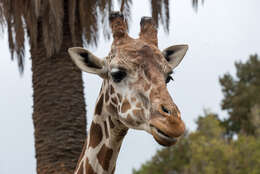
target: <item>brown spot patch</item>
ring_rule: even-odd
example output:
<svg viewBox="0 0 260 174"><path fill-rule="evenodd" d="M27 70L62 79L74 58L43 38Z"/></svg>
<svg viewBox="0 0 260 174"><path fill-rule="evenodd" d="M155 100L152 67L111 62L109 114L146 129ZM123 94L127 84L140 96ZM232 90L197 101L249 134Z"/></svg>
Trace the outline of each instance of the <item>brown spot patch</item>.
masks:
<svg viewBox="0 0 260 174"><path fill-rule="evenodd" d="M95 115L100 115L102 113L103 103L103 96L105 95L102 94L98 101L96 106L95 109Z"/></svg>
<svg viewBox="0 0 260 174"><path fill-rule="evenodd" d="M122 96L118 93L117 95L120 103L122 100Z"/></svg>
<svg viewBox="0 0 260 174"><path fill-rule="evenodd" d="M144 94L140 93L139 92L139 96L142 101L143 104L145 108L148 108L149 100L148 99Z"/></svg>
<svg viewBox="0 0 260 174"><path fill-rule="evenodd" d="M122 124L120 120L118 119L116 119L116 120L118 124Z"/></svg>
<svg viewBox="0 0 260 174"><path fill-rule="evenodd" d="M110 112L112 114L117 114L117 107L116 107L110 102L109 106L106 106L106 107L109 113Z"/></svg>
<svg viewBox="0 0 260 174"><path fill-rule="evenodd" d="M136 121L136 124L139 125L142 123L140 121Z"/></svg>
<svg viewBox="0 0 260 174"><path fill-rule="evenodd" d="M108 129L106 121L104 121L104 126L106 138L110 137L109 136L108 133Z"/></svg>
<svg viewBox="0 0 260 174"><path fill-rule="evenodd" d="M144 85L144 90L147 91L149 90L151 85L147 83Z"/></svg>
<svg viewBox="0 0 260 174"><path fill-rule="evenodd" d="M112 85L111 84L110 93L111 95L114 94L114 89Z"/></svg>
<svg viewBox="0 0 260 174"><path fill-rule="evenodd" d="M121 112L124 113L128 110L129 110L131 106L128 100L126 99L125 98L121 108Z"/></svg>
<svg viewBox="0 0 260 174"><path fill-rule="evenodd" d="M134 111L133 109L133 114L137 117L142 117L144 114L144 110L143 109L139 110L135 109Z"/></svg>
<svg viewBox="0 0 260 174"><path fill-rule="evenodd" d="M125 136L127 133L128 129L121 129L118 134L117 136L117 140L118 142L122 140Z"/></svg>
<svg viewBox="0 0 260 174"><path fill-rule="evenodd" d="M112 174L114 174L115 170L115 166L112 171Z"/></svg>
<svg viewBox="0 0 260 174"><path fill-rule="evenodd" d="M100 164L105 171L108 171L110 162L111 159L113 154L113 150L109 148L104 144L99 152L98 151L97 157Z"/></svg>
<svg viewBox="0 0 260 174"><path fill-rule="evenodd" d="M127 123L128 123L132 125L134 125L135 122L132 118L130 114L128 114L126 119Z"/></svg>
<svg viewBox="0 0 260 174"><path fill-rule="evenodd" d="M107 103L109 99L109 95L108 90L106 90L105 95L105 102Z"/></svg>
<svg viewBox="0 0 260 174"><path fill-rule="evenodd" d="M135 97L131 97L131 101L134 102L136 101L136 98Z"/></svg>
<svg viewBox="0 0 260 174"><path fill-rule="evenodd" d="M114 104L117 105L118 105L118 102L116 97L114 97L111 99Z"/></svg>
<svg viewBox="0 0 260 174"><path fill-rule="evenodd" d="M140 102L138 103L137 103L136 107L138 108L142 108L142 106Z"/></svg>
<svg viewBox="0 0 260 174"><path fill-rule="evenodd" d="M115 126L112 120L111 121L111 116L109 116L109 120L110 128L112 128L112 130Z"/></svg>
<svg viewBox="0 0 260 174"><path fill-rule="evenodd" d="M164 98L164 99L168 97L169 96L165 96L163 92L166 90L162 88L164 87L160 87L158 88L152 88L152 89L149 96L151 100L152 99L159 98Z"/></svg>
<svg viewBox="0 0 260 174"><path fill-rule="evenodd" d="M83 164L85 163L82 162L78 170L77 174L83 174Z"/></svg>
<svg viewBox="0 0 260 174"><path fill-rule="evenodd" d="M92 122L90 130L90 139L89 146L93 148L95 148L101 141L103 137L101 126L93 122Z"/></svg>
<svg viewBox="0 0 260 174"><path fill-rule="evenodd" d="M151 73L148 67L149 66L145 66L144 68L144 72L145 76L148 80L151 80Z"/></svg>
<svg viewBox="0 0 260 174"><path fill-rule="evenodd" d="M88 159L86 159L86 173L89 174L96 174L96 171L95 173L92 167L89 163Z"/></svg>

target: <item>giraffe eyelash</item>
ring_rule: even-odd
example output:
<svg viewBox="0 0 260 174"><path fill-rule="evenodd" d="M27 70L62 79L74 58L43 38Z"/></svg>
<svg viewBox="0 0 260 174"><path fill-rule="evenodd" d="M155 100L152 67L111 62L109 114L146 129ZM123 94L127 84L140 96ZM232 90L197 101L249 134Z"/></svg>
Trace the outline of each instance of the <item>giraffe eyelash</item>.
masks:
<svg viewBox="0 0 260 174"><path fill-rule="evenodd" d="M167 76L165 81L166 83L166 84L170 82L171 80L174 81L173 76L172 78L173 71L169 72Z"/></svg>
<svg viewBox="0 0 260 174"><path fill-rule="evenodd" d="M174 81L173 77L170 75L169 74L166 78L165 82L168 83L172 80L173 81Z"/></svg>

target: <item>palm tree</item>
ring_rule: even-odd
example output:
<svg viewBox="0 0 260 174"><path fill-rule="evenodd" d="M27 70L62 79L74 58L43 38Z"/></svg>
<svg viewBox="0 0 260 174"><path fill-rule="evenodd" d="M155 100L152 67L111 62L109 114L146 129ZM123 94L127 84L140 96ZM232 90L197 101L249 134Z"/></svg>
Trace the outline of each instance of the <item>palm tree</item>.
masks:
<svg viewBox="0 0 260 174"><path fill-rule="evenodd" d="M71 174L75 167L83 145L86 135L86 115L81 72L77 69L71 61L67 52L68 48L74 46L83 46L83 44L92 44L96 45L99 31L98 23L98 19L103 20L106 25L107 16L113 7L113 0L47 0L0 0L0 27L6 27L8 35L11 58L17 60L20 72L22 73L24 68L24 61L25 37L28 37L32 62L33 98L33 118L37 167L37 174ZM169 22L169 4L168 0L150 0L152 12L152 15L157 22L161 21L168 30ZM118 0L121 5L121 10L126 17L130 15L131 0ZM104 34L108 38L110 38L105 26Z"/></svg>
<svg viewBox="0 0 260 174"><path fill-rule="evenodd" d="M195 11L196 13L198 10L198 8L200 4L203 5L205 0L192 0L192 4L193 8Z"/></svg>

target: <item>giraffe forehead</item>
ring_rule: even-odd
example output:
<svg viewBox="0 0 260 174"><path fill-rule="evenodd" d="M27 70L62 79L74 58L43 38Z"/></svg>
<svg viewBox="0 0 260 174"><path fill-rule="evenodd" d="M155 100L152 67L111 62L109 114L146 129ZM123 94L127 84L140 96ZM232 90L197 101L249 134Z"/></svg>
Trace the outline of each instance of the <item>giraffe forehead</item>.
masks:
<svg viewBox="0 0 260 174"><path fill-rule="evenodd" d="M167 62L162 53L158 48L140 41L133 41L135 42L130 44L130 43L120 46L116 47L112 49L109 56L108 57L108 61L110 65L110 69L112 69L118 67L123 67L127 69L133 69L135 70L139 68L144 68L144 66L148 66L158 70L161 72L163 72L167 71L170 67Z"/></svg>

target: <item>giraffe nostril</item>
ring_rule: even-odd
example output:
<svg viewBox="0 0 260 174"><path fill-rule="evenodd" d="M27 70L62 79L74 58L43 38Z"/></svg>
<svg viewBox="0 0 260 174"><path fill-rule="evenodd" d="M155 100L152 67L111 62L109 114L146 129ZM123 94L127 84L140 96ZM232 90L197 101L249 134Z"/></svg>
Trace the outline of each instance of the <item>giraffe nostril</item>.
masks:
<svg viewBox="0 0 260 174"><path fill-rule="evenodd" d="M162 105L161 107L162 111L170 115L171 113L167 108Z"/></svg>

